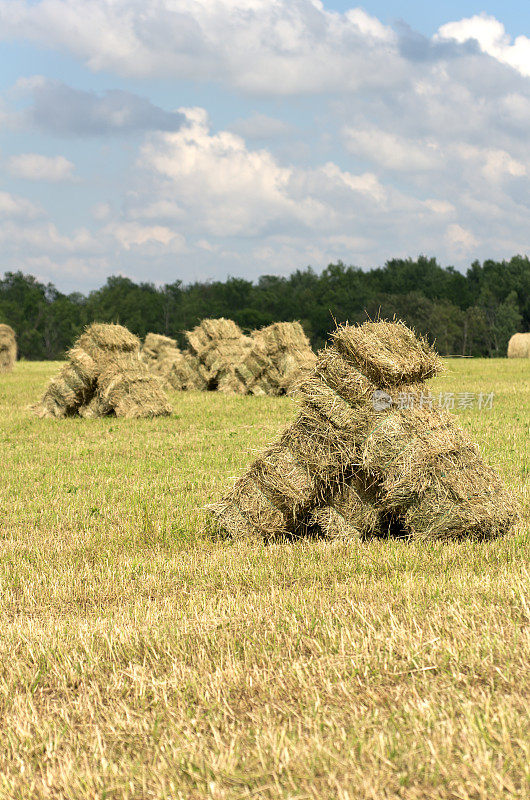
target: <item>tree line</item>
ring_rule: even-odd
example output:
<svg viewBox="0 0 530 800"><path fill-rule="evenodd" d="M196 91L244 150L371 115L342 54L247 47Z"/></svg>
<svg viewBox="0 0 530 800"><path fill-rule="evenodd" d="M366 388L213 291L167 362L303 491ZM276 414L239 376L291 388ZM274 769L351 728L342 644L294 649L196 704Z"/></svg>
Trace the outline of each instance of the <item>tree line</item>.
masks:
<svg viewBox="0 0 530 800"><path fill-rule="evenodd" d="M336 323L358 323L370 318L400 318L435 344L442 355L480 356L505 356L509 338L514 332L530 330L530 260L525 256L515 256L508 261L474 261L464 275L451 267L441 267L435 258L421 256L417 259L391 259L382 267L366 270L340 263L330 265L318 275L311 267L295 271L288 277L264 275L254 282L240 278L205 283L176 281L160 287L148 282L137 283L121 276L110 277L104 286L85 295L78 293L64 294L50 283L44 284L20 271L6 272L0 283L0 321L10 324L16 330L20 357L27 359L61 359L86 324L96 321L121 323L142 338L150 331L174 337L183 345L183 333L207 317L229 317L247 331L278 321L300 320L315 349L322 346Z"/></svg>

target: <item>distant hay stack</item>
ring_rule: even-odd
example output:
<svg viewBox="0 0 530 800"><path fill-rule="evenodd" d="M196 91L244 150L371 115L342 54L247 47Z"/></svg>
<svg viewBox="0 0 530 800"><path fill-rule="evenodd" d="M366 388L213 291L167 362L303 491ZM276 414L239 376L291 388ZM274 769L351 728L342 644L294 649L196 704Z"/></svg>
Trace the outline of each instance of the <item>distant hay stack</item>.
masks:
<svg viewBox="0 0 530 800"><path fill-rule="evenodd" d="M237 374L236 367L250 349L252 343L250 337L245 336L234 321L223 318L217 319L205 319L191 331L185 333L189 346L189 354L196 362L187 361L190 367L196 366L199 376L207 390L215 390L226 393L243 394L247 393L245 384Z"/></svg>
<svg viewBox="0 0 530 800"><path fill-rule="evenodd" d="M15 331L8 325L2 323L0 326L0 372L7 372L12 370L16 361L17 355L17 348Z"/></svg>
<svg viewBox="0 0 530 800"><path fill-rule="evenodd" d="M275 323L247 337L233 320L219 318L204 320L192 330L184 333L189 347L182 353L173 339L156 334L148 333L140 355L151 371L158 375L174 390L218 391L229 394L278 395L291 391L298 380L313 369L316 358L300 323Z"/></svg>
<svg viewBox="0 0 530 800"><path fill-rule="evenodd" d="M530 332L526 333L517 333L512 336L509 341L507 353L507 358L530 358Z"/></svg>
<svg viewBox="0 0 530 800"><path fill-rule="evenodd" d="M506 532L517 517L517 508L494 470L482 461L477 449L451 415L433 409L424 382L440 370L440 361L432 348L401 323L379 322L339 328L333 336L333 345L320 352L314 372L299 384L297 396L301 412L276 443L264 452L221 501L210 508L220 528L234 536L246 535L249 529L259 536L302 536L319 529L323 535L333 538L353 535L361 537L397 535L421 540L470 537L478 539L491 538ZM408 403L400 402L404 394Z"/></svg>
<svg viewBox="0 0 530 800"><path fill-rule="evenodd" d="M180 362L182 358L182 354L175 339L165 336L152 333L148 333L143 344L140 354L141 359L147 366L149 371L160 377L164 383L173 388L183 389L182 385L173 386L173 381L169 379L175 362Z"/></svg>
<svg viewBox="0 0 530 800"><path fill-rule="evenodd" d="M150 373L146 365L139 360L140 340L121 325L94 323L87 328L67 354L67 362L58 375L52 379L40 402L33 406L34 413L41 418L63 418L68 416L79 415L86 418L110 415L129 418L147 417L170 414L172 410L162 389L160 379Z"/></svg>
<svg viewBox="0 0 530 800"><path fill-rule="evenodd" d="M167 371L164 375L166 382L172 389L182 391L203 391L207 390L207 380L204 369L201 371L201 365L197 357L188 352L180 353L172 354L170 359L166 359L169 363Z"/></svg>
<svg viewBox="0 0 530 800"><path fill-rule="evenodd" d="M255 396L272 395L282 394L282 376L274 364L261 341L254 339L252 346L236 366L234 371L244 385L247 393Z"/></svg>
<svg viewBox="0 0 530 800"><path fill-rule="evenodd" d="M163 335L152 333L148 333L141 349L141 359L150 366L152 362L159 362L169 355L170 357L174 352L178 353L180 352L175 339Z"/></svg>
<svg viewBox="0 0 530 800"><path fill-rule="evenodd" d="M269 359L272 366L268 371L264 371L263 376L269 379L269 383L274 386L274 391L265 393L288 393L303 376L311 372L315 368L316 357L300 323L296 322L278 322L270 325L260 330L253 332L252 336L260 353Z"/></svg>

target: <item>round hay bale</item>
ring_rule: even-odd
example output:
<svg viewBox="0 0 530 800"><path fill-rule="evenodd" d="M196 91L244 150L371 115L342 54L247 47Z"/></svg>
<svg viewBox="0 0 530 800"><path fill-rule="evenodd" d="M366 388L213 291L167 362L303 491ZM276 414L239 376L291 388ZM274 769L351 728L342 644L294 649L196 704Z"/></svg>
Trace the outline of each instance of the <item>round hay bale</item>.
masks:
<svg viewBox="0 0 530 800"><path fill-rule="evenodd" d="M17 348L15 331L8 324L0 323L0 372L7 372L12 370L16 361L17 355Z"/></svg>
<svg viewBox="0 0 530 800"><path fill-rule="evenodd" d="M515 333L510 339L508 344L507 357L510 358L530 358L530 332L525 333Z"/></svg>

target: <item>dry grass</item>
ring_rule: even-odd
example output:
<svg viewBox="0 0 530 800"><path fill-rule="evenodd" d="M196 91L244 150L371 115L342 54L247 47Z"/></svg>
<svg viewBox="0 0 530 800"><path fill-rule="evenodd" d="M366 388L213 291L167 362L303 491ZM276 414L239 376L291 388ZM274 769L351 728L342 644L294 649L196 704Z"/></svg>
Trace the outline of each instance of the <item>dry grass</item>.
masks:
<svg viewBox="0 0 530 800"><path fill-rule="evenodd" d="M496 391L493 411L458 411L463 425L521 500L526 521L513 536L486 543L333 542L273 545L215 542L196 534L204 519L199 507L218 498L229 477L247 468L265 441L272 441L296 413L289 398L228 397L215 393L172 393L173 416L149 420L93 419L38 420L24 410L58 364L22 364L0 381L0 437L4 462L0 500L0 716L0 798L150 800L277 798L486 800L529 797L530 612L528 563L530 391L528 361L451 361L449 374L434 381L439 391Z"/></svg>

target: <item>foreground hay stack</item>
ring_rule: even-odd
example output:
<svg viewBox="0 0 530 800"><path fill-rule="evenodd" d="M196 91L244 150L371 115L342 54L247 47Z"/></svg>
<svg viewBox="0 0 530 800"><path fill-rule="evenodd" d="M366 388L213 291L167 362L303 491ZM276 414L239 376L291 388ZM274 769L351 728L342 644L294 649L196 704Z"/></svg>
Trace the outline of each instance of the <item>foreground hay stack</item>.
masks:
<svg viewBox="0 0 530 800"><path fill-rule="evenodd" d="M450 414L433 409L425 381L439 372L440 362L435 352L401 323L378 322L340 328L334 335L332 345L319 353L315 370L299 387L300 411L295 421L272 447L266 450L220 502L209 507L220 529L233 536L290 537L316 533L331 537L356 536L363 538L393 535L419 539L488 538L507 532L517 515L517 508L493 469L484 463L477 449Z"/></svg>
<svg viewBox="0 0 530 800"><path fill-rule="evenodd" d="M112 415L128 418L150 417L171 414L171 408L158 378L149 372L148 368L140 359L140 340L120 325L94 323L85 330L67 355L67 362L58 375L52 379L41 400L32 409L39 418L62 418L75 415L90 418Z"/></svg>
<svg viewBox="0 0 530 800"><path fill-rule="evenodd" d="M517 333L512 336L509 341L507 355L508 358L530 358L530 332L526 333Z"/></svg>
<svg viewBox="0 0 530 800"><path fill-rule="evenodd" d="M7 372L12 370L16 361L17 353L17 348L15 331L8 325L2 323L0 326L0 372Z"/></svg>

